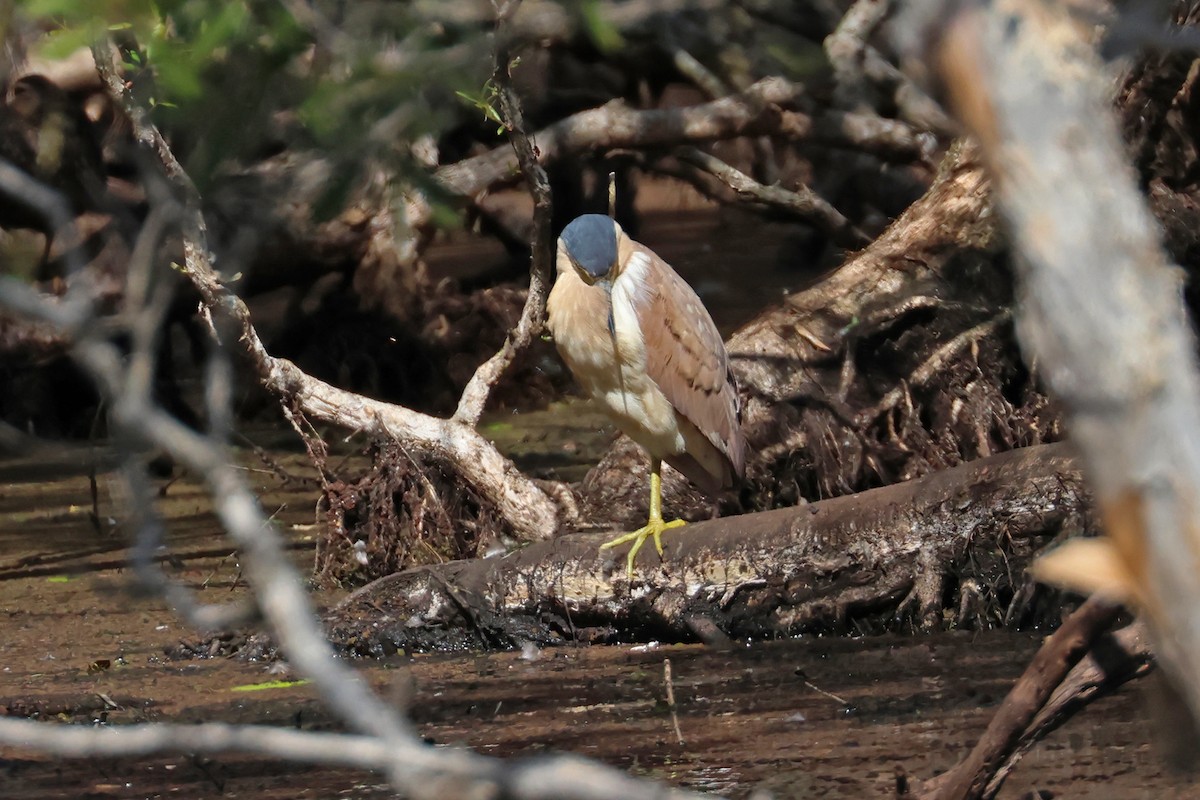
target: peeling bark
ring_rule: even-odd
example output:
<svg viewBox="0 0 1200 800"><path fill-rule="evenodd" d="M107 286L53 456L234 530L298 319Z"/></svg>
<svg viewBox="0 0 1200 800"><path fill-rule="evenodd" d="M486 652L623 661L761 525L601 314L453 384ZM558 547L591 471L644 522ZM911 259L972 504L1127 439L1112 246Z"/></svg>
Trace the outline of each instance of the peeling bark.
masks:
<svg viewBox="0 0 1200 800"><path fill-rule="evenodd" d="M397 650L603 639L626 635L689 639L698 620L709 620L728 636L772 635L845 628L857 619L904 616L910 604L924 611L924 624L938 621L943 598L921 596L932 591L940 595L943 575L970 576L1006 597L1026 560L1054 535L1087 526L1086 502L1075 463L1062 444L1023 449L940 472L917 480L803 506L696 524L668 535L664 561L646 547L633 585L625 580L623 554L600 553L603 534L578 534L532 545L502 557L424 567L384 577L351 594L326 620L335 644L358 653L379 654Z"/></svg>

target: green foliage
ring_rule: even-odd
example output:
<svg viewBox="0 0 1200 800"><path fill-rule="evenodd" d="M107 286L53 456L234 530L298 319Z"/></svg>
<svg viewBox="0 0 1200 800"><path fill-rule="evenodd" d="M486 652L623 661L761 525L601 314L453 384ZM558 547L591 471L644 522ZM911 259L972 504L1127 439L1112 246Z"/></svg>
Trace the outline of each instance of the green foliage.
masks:
<svg viewBox="0 0 1200 800"><path fill-rule="evenodd" d="M485 120L497 123L497 135L502 134L506 128L497 108L497 88L490 78L483 86L482 92L475 94L462 91L456 91L456 95L469 104L481 111Z"/></svg>
<svg viewBox="0 0 1200 800"><path fill-rule="evenodd" d="M348 4L318 1L312 4L323 24L307 28L297 22L279 0L25 0L18 12L48 34L33 46L38 55L56 59L107 37L118 45L133 96L169 138L174 150L202 192L224 171L286 149L317 149L334 162L328 195L318 206L330 213L340 209L346 193L363 184L364 174L390 174L385 188L429 180L412 162L407 145L423 134L437 134L462 120L464 112L454 93L471 93L491 71L491 48L483 43L484 30L446 30L408 12L406 4L364 1Z"/></svg>
<svg viewBox="0 0 1200 800"><path fill-rule="evenodd" d="M625 44L618 28L602 16L600 0L582 0L579 4L579 13L581 14L585 29L592 41L601 52L609 53L620 49Z"/></svg>

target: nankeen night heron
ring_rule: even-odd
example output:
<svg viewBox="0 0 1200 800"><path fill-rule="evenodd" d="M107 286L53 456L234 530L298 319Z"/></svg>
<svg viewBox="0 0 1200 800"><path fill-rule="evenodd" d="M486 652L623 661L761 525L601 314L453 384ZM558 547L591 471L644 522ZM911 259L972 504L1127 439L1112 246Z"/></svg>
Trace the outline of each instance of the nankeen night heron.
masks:
<svg viewBox="0 0 1200 800"><path fill-rule="evenodd" d="M557 245L557 279L548 299L548 324L560 353L586 394L599 403L623 432L648 451L651 465L648 525L601 545L603 550L632 542L627 559L627 573L632 580L634 559L647 538L652 537L661 557L661 532L684 524L684 520L663 521L661 499L661 465L663 460L710 494L729 487L743 475L745 443L740 425L738 398L722 337L698 296L672 268L647 247L629 238L613 219L594 213L575 218L562 232Z"/></svg>

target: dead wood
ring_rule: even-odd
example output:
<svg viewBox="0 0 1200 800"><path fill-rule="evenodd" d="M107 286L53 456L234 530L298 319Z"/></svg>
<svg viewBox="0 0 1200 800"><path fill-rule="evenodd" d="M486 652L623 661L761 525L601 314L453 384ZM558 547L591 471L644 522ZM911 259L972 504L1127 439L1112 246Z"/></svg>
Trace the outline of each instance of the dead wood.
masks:
<svg viewBox="0 0 1200 800"><path fill-rule="evenodd" d="M496 53L496 65L493 79L497 87L501 113L533 200L533 223L530 241L531 255L529 287L520 318L498 352L478 367L464 388L453 420L473 426L478 423L492 389L521 352L527 349L541 332L546 312L546 304L554 270L555 242L551 225L553 205L549 180L538 160L537 151L527 132L519 97L511 82L512 54L504 47Z"/></svg>
<svg viewBox="0 0 1200 800"><path fill-rule="evenodd" d="M619 100L571 116L535 133L541 163L546 164L573 154L624 147L659 147L756 135L771 135L793 140L809 140L867 150L889 158L912 160L922 157L922 141L915 130L902 123L879 119L873 125L865 114L835 113L818 119L802 112L785 110L803 95L803 86L771 76L757 82L744 91L711 102L683 108L636 110ZM516 155L505 145L484 154L439 168L436 176L445 187L457 195L469 197L481 191L511 182L517 175Z"/></svg>
<svg viewBox="0 0 1200 800"><path fill-rule="evenodd" d="M1131 601L1148 620L1156 656L1178 683L1195 718L1200 719L1200 628L1194 623L1200 588L1194 565L1200 557L1200 541L1195 523L1200 485L1200 377L1195 338L1180 291L1180 276L1161 245L1159 230L1138 189L1109 100L1109 79L1085 31L1064 9L1026 0L1006 0L985 6L970 6L960 13L936 46L937 62L959 115L977 134L996 183L997 205L1012 232L1022 287L1018 328L1025 348L1045 372L1047 383L1063 404L1073 440L1081 450L1109 538L1103 543L1070 543L1041 566L1049 580Z"/></svg>
<svg viewBox="0 0 1200 800"><path fill-rule="evenodd" d="M418 568L379 579L350 595L326 620L333 639L341 648L376 655L397 650L470 646L514 646L523 641L554 642L636 636L690 639L697 620L707 619L728 636L756 636L843 629L865 618L895 619L912 613L923 626L940 621L944 593L952 590L953 578L973 577L992 592L994 605L1011 596L1027 559L1055 535L1087 527L1087 502L1074 461L1061 444L1019 450L943 471L913 481L802 506L691 525L668 538L665 560L644 553L633 585L625 581L622 560L597 549L605 534L579 534L535 544L501 557Z"/></svg>
<svg viewBox="0 0 1200 800"><path fill-rule="evenodd" d="M857 0L844 15L834 31L824 40L824 48L834 70L835 84L835 99L841 107L853 110L865 107L888 113L894 109L896 116L922 130L931 131L945 137L956 135L956 125L939 104L879 52L869 41L894 8L891 0Z"/></svg>
<svg viewBox="0 0 1200 800"><path fill-rule="evenodd" d="M183 219L184 274L199 294L213 319L214 334L224 330L251 361L263 386L279 398L286 413L299 430L301 417L305 416L377 438L403 442L408 451L447 466L466 480L496 509L519 539L530 540L548 537L573 516L570 508L562 505L522 474L470 425L454 420L446 420L354 394L309 376L288 360L272 356L258 335L245 302L230 291L214 268L207 244L207 231L197 191L157 129L130 100L108 52L97 53L97 66L113 97L125 107L137 135L156 153L166 174L186 198Z"/></svg>
<svg viewBox="0 0 1200 800"><path fill-rule="evenodd" d="M1120 607L1092 597L1068 617L1057 631L1046 640L993 716L986 730L968 756L947 772L928 782L915 794L923 800L974 800L994 796L1007 772L1003 767L1011 768L1008 758L1026 738L1026 732L1070 673L1119 616Z"/></svg>
<svg viewBox="0 0 1200 800"><path fill-rule="evenodd" d="M868 237L848 220L835 208L809 188L802 185L791 191L777 185L766 186L712 155L693 147L677 148L674 155L685 163L689 163L710 174L734 191L737 197L766 205L783 211L820 228L827 233L834 242L849 247L861 247L869 242Z"/></svg>
<svg viewBox="0 0 1200 800"><path fill-rule="evenodd" d="M1042 739L1060 726L1093 701L1107 695L1129 680L1142 677L1154 669L1155 664L1147 630L1139 621L1107 635L1102 635L1093 641L1091 649L1071 670L1024 729L1017 744L989 780L982 796L986 798L994 797L1021 757L1028 752Z"/></svg>

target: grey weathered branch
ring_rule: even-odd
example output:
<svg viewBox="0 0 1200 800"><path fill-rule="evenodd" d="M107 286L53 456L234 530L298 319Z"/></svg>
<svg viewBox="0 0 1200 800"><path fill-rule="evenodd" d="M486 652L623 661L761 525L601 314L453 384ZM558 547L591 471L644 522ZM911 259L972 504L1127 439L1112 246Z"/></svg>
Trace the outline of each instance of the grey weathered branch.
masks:
<svg viewBox="0 0 1200 800"><path fill-rule="evenodd" d="M863 149L883 157L911 160L923 157L925 144L918 132L903 123L862 114L836 112L816 117L779 107L796 101L804 87L774 76L760 80L742 92L699 105L669 109L635 110L618 100L568 117L533 134L540 164L548 164L575 153L618 148L668 146L754 135L774 135L786 138ZM510 147L506 146L442 167L435 176L452 193L469 197L490 188L510 183L519 175L517 158Z"/></svg>
<svg viewBox="0 0 1200 800"><path fill-rule="evenodd" d="M492 759L463 750L429 746L416 739L400 746L374 737L295 730L287 728L253 725L241 726L211 723L181 725L164 723L86 727L0 717L0 740L6 747L70 758L101 757L141 757L164 753L207 755L246 753L303 763L346 766L392 773L395 784L413 798L472 797L509 797L524 800L593 800L605 797L621 797L630 800L698 800L711 797L641 780L580 757L565 755L506 761Z"/></svg>
<svg viewBox="0 0 1200 800"><path fill-rule="evenodd" d="M184 272L214 316L229 322L238 331L238 344L252 358L264 387L312 418L375 437L402 439L409 451L447 465L460 474L499 511L519 539L534 540L552 536L565 521L562 509L540 488L518 470L474 429L473 421L442 419L348 392L307 375L292 362L272 356L258 336L245 303L224 285L213 267L206 242L205 225L193 187L158 131L144 115L130 110L136 136L161 155L168 176L186 192L190 202L184 213ZM117 97L132 109L136 106L124 93L124 85L109 66L105 81L113 90L123 92Z"/></svg>
<svg viewBox="0 0 1200 800"><path fill-rule="evenodd" d="M1069 544L1043 567L1059 581L1123 597L1141 608L1150 624L1155 652L1179 684L1195 718L1200 716L1200 627L1195 621L1200 604L1200 525L1200 371L1196 359L1196 342L1183 302L1180 274L1169 262L1123 146L1110 105L1111 82L1085 33L1064 8L1031 0L1002 0L988 4L969 3L947 24L934 26L944 32L930 50L958 114L978 137L995 182L997 202L1018 249L1021 287L1017 329L1027 352L1065 408L1070 434L1082 453L1108 532L1107 543Z"/></svg>
<svg viewBox="0 0 1200 800"><path fill-rule="evenodd" d="M938 472L924 478L812 504L691 524L670 541L662 561L652 550L641 555L633 584L624 579L624 561L598 549L606 534L577 534L530 546L501 557L418 568L379 579L343 600L327 622L334 640L350 650L382 654L409 647L469 645L514 646L525 640L561 641L572 638L571 624L688 637L696 619L707 619L731 636L799 632L840 626L850 615L872 608L887 613L912 611L923 626L941 620L943 576L955 564L968 563L975 548L1004 548L1015 564L1064 529L1086 527L1087 503L1073 459L1061 444L1023 449Z"/></svg>

